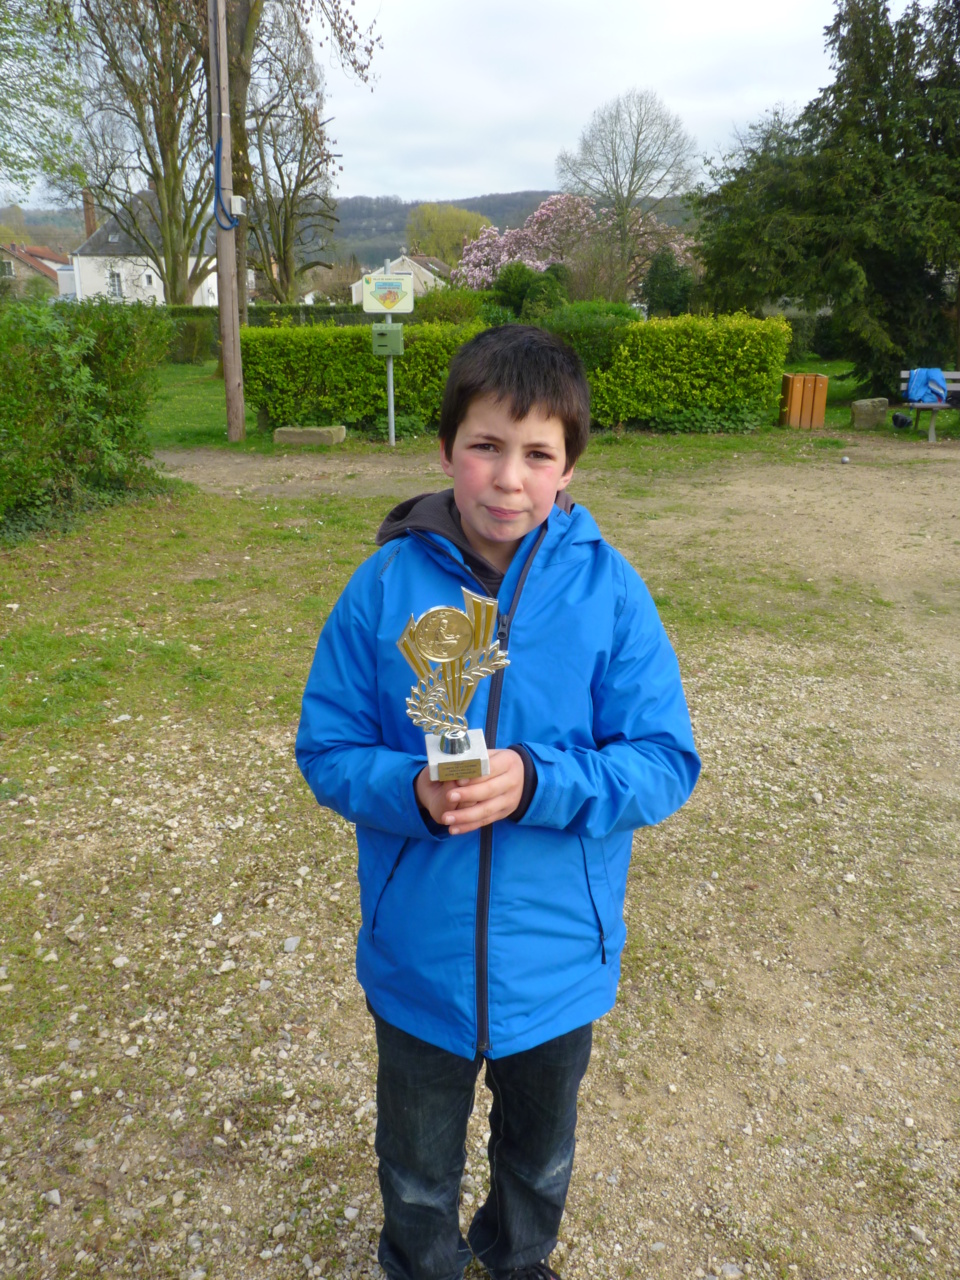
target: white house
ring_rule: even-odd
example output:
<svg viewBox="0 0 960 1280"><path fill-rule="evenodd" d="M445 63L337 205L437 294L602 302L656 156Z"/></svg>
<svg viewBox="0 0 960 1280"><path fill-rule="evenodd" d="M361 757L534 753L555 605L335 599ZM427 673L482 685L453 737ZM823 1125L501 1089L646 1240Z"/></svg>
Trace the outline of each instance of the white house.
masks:
<svg viewBox="0 0 960 1280"><path fill-rule="evenodd" d="M111 215L71 256L72 272L60 272L60 294L73 293L78 301L97 296L104 296L120 301L166 302L165 292L155 263L145 256L141 245ZM209 228L204 238L203 257L212 259L212 269L191 298L192 305L216 306L218 302L214 230ZM144 224L158 236L155 220L149 208L144 208ZM194 245L195 252L188 258L188 269L192 271L199 257L199 245ZM144 204L156 197L145 191L140 198Z"/></svg>
<svg viewBox="0 0 960 1280"><path fill-rule="evenodd" d="M449 268L437 259L431 259L418 255L414 257L403 255L390 261L390 272L404 271L413 273L415 298L422 296L433 289L445 286L444 269L449 276ZM362 278L351 286L351 297L354 305L360 305L362 301ZM386 273L382 267L375 271L363 273L366 276L381 277Z"/></svg>

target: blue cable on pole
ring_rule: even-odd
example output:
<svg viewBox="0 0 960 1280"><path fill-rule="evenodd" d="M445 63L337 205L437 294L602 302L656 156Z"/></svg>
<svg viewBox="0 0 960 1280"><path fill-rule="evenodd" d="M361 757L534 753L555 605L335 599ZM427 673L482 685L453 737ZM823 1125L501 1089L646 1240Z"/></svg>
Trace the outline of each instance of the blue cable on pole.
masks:
<svg viewBox="0 0 960 1280"><path fill-rule="evenodd" d="M221 229L226 231L235 230L239 225L240 219L234 216L226 207L223 197L221 181L222 147L222 137L218 137L214 152L214 176L215 188L214 213L217 224ZM221 210L226 220L221 221Z"/></svg>

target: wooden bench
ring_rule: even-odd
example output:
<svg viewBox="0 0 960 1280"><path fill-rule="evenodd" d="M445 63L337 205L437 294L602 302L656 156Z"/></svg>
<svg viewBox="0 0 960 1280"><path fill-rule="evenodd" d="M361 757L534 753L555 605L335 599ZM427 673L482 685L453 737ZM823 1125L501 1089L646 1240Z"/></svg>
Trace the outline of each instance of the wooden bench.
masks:
<svg viewBox="0 0 960 1280"><path fill-rule="evenodd" d="M932 443L936 442L935 422L937 413L945 408L952 407L944 403L907 402L906 407L915 410L914 429L919 427L921 412L928 411L931 415L928 431L928 441ZM960 392L960 371L943 371L948 393L955 392ZM907 388L911 370L901 370L900 392L905 393Z"/></svg>

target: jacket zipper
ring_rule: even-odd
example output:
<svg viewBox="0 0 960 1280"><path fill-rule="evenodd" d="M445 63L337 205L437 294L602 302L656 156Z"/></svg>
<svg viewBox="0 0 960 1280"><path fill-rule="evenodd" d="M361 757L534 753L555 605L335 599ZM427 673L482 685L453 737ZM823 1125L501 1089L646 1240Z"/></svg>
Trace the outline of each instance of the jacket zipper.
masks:
<svg viewBox="0 0 960 1280"><path fill-rule="evenodd" d="M477 1050L483 1052L489 1049L488 942L493 840L492 824L480 829L479 860L475 939ZM507 650L511 626L525 582L536 554L547 532L547 525L545 521L539 535L529 553L517 583L508 613L499 617L497 638L500 648ZM488 751L496 748L498 724L504 672L502 667L492 677L484 734Z"/></svg>
<svg viewBox="0 0 960 1280"><path fill-rule="evenodd" d="M601 949L601 961L604 966L607 962L605 948L605 933L593 893L586 853L586 848L581 838L581 847L583 856L585 875L589 898L595 916L598 929Z"/></svg>
<svg viewBox="0 0 960 1280"><path fill-rule="evenodd" d="M403 841L389 874L378 896L371 920L371 940L375 937L377 923L383 898L398 868L400 861L410 842L409 837Z"/></svg>

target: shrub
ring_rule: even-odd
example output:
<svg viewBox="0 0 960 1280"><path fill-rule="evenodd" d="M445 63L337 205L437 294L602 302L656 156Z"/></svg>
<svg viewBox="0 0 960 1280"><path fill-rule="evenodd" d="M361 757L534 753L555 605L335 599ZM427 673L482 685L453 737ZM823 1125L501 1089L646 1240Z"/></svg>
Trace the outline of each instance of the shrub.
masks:
<svg viewBox="0 0 960 1280"><path fill-rule="evenodd" d="M304 303L290 304L255 303L248 306L248 323L251 327L274 326L284 322L289 325L348 324L361 324L371 323L379 317L365 314L361 306L350 303L339 303L332 306L327 304L308 304Z"/></svg>
<svg viewBox="0 0 960 1280"><path fill-rule="evenodd" d="M218 357L220 348L219 323L215 310L213 316L185 316L174 321L174 335L170 345L168 358L172 363L185 364L200 364L209 359Z"/></svg>
<svg viewBox="0 0 960 1280"><path fill-rule="evenodd" d="M641 297L650 316L678 316L688 311L695 284L694 274L690 267L679 263L671 248L664 248L654 254L641 285Z"/></svg>
<svg viewBox="0 0 960 1280"><path fill-rule="evenodd" d="M602 426L620 423L646 424L673 430L735 430L773 420L791 330L782 316L759 321L744 314L708 318L691 316L655 320L629 325L608 369L598 369L593 378L593 415Z"/></svg>
<svg viewBox="0 0 960 1280"><path fill-rule="evenodd" d="M637 322L637 312L626 304L579 302L568 304L548 313L539 320L539 324L565 341L577 352L591 381L598 370L609 368L616 352L623 341L629 326Z"/></svg>
<svg viewBox="0 0 960 1280"><path fill-rule="evenodd" d="M540 277L540 273L520 262L512 262L501 268L496 278L492 291L493 299L497 304L510 310L515 318L520 316L527 292Z"/></svg>
<svg viewBox="0 0 960 1280"><path fill-rule="evenodd" d="M562 305L566 300L566 292L560 279L551 269L541 274L530 285L526 291L520 313L520 319L526 323L535 323L544 315Z"/></svg>
<svg viewBox="0 0 960 1280"><path fill-rule="evenodd" d="M109 454L115 458L107 469L110 474L118 474L131 464L149 455L145 426L147 410L159 387L158 369L167 354L173 331L164 309L151 304L117 304L101 299L77 304L65 304L60 307L72 332L90 335L93 343L84 361L92 376L90 407L104 431L104 459Z"/></svg>
<svg viewBox="0 0 960 1280"><path fill-rule="evenodd" d="M483 299L480 311L480 318L483 324L488 327L498 327L515 321L516 317L510 309L500 304L495 300L490 292L478 293Z"/></svg>
<svg viewBox="0 0 960 1280"><path fill-rule="evenodd" d="M415 414L395 414L395 440L414 438L426 433L427 427L423 420ZM385 413L375 421L369 429L369 434L374 440L385 441L389 439L389 423Z"/></svg>
<svg viewBox="0 0 960 1280"><path fill-rule="evenodd" d="M822 313L816 316L811 346L813 352L825 360L838 360L850 358L850 352L853 346L845 330L833 314Z"/></svg>
<svg viewBox="0 0 960 1280"><path fill-rule="evenodd" d="M0 308L0 477L0 526L6 531L40 516L42 510L73 501L85 492L120 490L137 476L149 451L144 428L145 413L156 387L156 369L166 351L172 330L162 308L99 302L55 306L8 304Z"/></svg>
<svg viewBox="0 0 960 1280"><path fill-rule="evenodd" d="M458 324L479 320L484 302L485 294L470 289L444 287L432 289L422 297L415 299L415 309L411 316L403 317L405 323L415 322L451 323Z"/></svg>
<svg viewBox="0 0 960 1280"><path fill-rule="evenodd" d="M814 338L817 317L811 314L799 314L787 317L791 330L791 337L786 359L788 363L796 363L809 357L814 351Z"/></svg>
<svg viewBox="0 0 960 1280"><path fill-rule="evenodd" d="M370 334L360 328L325 327L241 329L241 341L246 399L266 413L271 426L339 423L370 428L387 413L385 359L373 355ZM405 354L394 362L395 413L417 418L426 424L436 424L450 359L461 344L485 327L479 321L458 325L424 323L404 328Z"/></svg>

